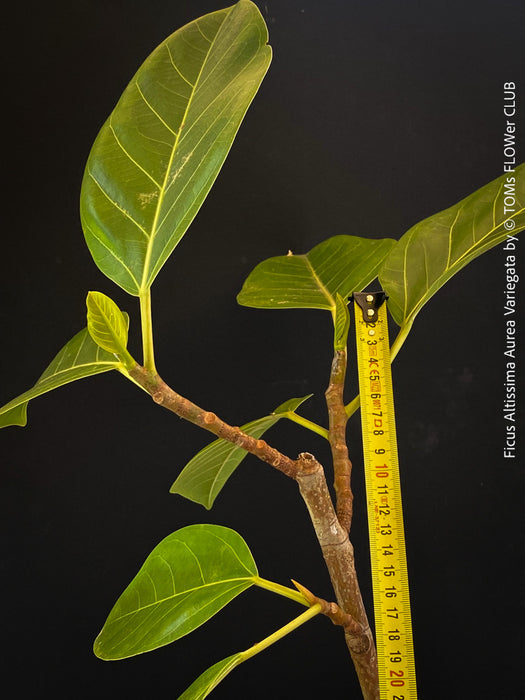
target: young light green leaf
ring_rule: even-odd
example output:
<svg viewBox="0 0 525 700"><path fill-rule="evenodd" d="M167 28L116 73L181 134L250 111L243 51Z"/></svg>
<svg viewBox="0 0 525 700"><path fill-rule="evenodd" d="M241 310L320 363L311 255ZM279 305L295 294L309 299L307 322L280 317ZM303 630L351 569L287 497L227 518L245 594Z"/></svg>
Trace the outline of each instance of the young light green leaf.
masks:
<svg viewBox="0 0 525 700"><path fill-rule="evenodd" d="M73 381L89 376L115 369L123 370L123 366L114 356L96 345L90 336L86 328L72 338L57 355L33 387L4 406L0 410L0 428L12 425L27 425L26 411L29 400Z"/></svg>
<svg viewBox="0 0 525 700"><path fill-rule="evenodd" d="M87 244L96 263L103 273L131 294L138 296L147 290L195 216L219 172L243 118L268 68L271 58L266 25L256 6L248 0L241 0L232 7L209 14L188 24L166 39L141 66L98 135L88 159L81 192L81 218Z"/></svg>
<svg viewBox="0 0 525 700"><path fill-rule="evenodd" d="M525 164L521 164L513 174L505 174L478 190L455 205L420 222L407 231L388 255L379 274L380 281L389 298L388 305L394 319L400 326L409 325L427 301L457 272L478 256L525 228ZM505 211L505 197L513 206Z"/></svg>
<svg viewBox="0 0 525 700"><path fill-rule="evenodd" d="M246 451L222 439L218 439L208 445L190 460L181 472L171 487L170 492L184 497L202 505L207 509L211 509L216 498L228 479L246 456ZM298 399L292 399L281 405L271 414L246 424L241 427L244 432L253 437L258 439L281 418L296 410L309 396Z"/></svg>
<svg viewBox="0 0 525 700"><path fill-rule="evenodd" d="M237 653L222 660L210 667L199 676L183 694L179 696L178 700L204 700L230 672L245 660L242 653Z"/></svg>
<svg viewBox="0 0 525 700"><path fill-rule="evenodd" d="M113 354L120 354L127 346L129 319L127 319L114 301L105 294L94 291L89 291L86 299L88 327L88 332L97 345Z"/></svg>
<svg viewBox="0 0 525 700"><path fill-rule="evenodd" d="M333 314L336 307L336 294L346 299L353 291L360 291L377 276L383 260L396 242L391 239L370 240L353 236L339 235L322 242L306 254L300 255L289 254L285 256L274 257L260 263L250 274L237 298L239 304L259 308L313 308L330 310Z"/></svg>
<svg viewBox="0 0 525 700"><path fill-rule="evenodd" d="M90 336L98 346L120 359L128 369L136 364L127 349L129 318L125 316L114 301L103 293L91 291L87 296L86 302L87 308L87 326Z"/></svg>
<svg viewBox="0 0 525 700"><path fill-rule="evenodd" d="M193 525L181 529L167 537L153 550L136 576L114 606L94 644L95 654L104 660L115 660L146 652L170 643L194 630L213 616L234 598L253 584L258 572L249 548L239 534L228 528L212 525Z"/></svg>
<svg viewBox="0 0 525 700"><path fill-rule="evenodd" d="M336 305L334 313L334 350L344 350L347 345L347 341L350 325L350 315L348 307L348 299L344 299L339 293L336 293Z"/></svg>

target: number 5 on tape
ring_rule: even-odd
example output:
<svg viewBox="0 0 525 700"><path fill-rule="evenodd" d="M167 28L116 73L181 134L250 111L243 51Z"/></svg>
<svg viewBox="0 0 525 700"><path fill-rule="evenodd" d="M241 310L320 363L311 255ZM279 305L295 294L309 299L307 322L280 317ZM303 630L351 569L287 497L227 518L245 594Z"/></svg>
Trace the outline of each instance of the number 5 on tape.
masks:
<svg viewBox="0 0 525 700"><path fill-rule="evenodd" d="M362 427L373 589L380 695L381 700L416 700L417 695L408 579L394 410L385 293L354 293L355 319Z"/></svg>

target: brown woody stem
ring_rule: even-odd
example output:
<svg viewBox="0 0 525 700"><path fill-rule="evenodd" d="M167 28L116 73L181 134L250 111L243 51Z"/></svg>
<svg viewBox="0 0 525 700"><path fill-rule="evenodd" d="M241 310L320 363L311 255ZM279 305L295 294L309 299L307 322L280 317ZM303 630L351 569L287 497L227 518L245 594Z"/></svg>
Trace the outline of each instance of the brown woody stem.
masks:
<svg viewBox="0 0 525 700"><path fill-rule="evenodd" d="M155 402L173 412L180 417L242 448L292 478L296 478L300 466L298 460L292 460L267 444L264 440L257 439L245 433L238 427L231 426L220 419L213 413L203 409L174 391L157 374L150 372L141 366L137 366L129 372L130 376L151 395Z"/></svg>
<svg viewBox="0 0 525 700"><path fill-rule="evenodd" d="M334 472L334 484L336 495L336 509L339 522L345 531L349 532L352 520L353 502L353 496L351 488L351 476L352 464L349 458L346 440L346 427L348 419L343 396L347 362L347 353L346 349L334 351L329 384L325 394L329 417L329 440L332 453Z"/></svg>
<svg viewBox="0 0 525 700"><path fill-rule="evenodd" d="M330 602L315 595L301 584L292 579L292 583L308 602L311 607L316 604L320 605L320 613L328 617L335 625L342 626L345 631L348 630L355 635L364 634L363 626L350 615L343 610L338 604L332 601Z"/></svg>
<svg viewBox="0 0 525 700"><path fill-rule="evenodd" d="M338 620L337 624L343 624L346 642L353 660L362 689L364 700L379 700L379 691L377 671L377 658L373 639L359 589L355 567L353 549L348 537L348 532L341 524L335 512L322 467L310 453L302 453L294 461L263 441L253 438L237 427L230 426L214 414L203 409L174 391L155 373L137 365L128 372L130 377L149 393L155 402L179 416L240 447L297 481L302 496L307 506L334 587L339 609L326 608L325 614L331 612L333 621Z"/></svg>
<svg viewBox="0 0 525 700"><path fill-rule="evenodd" d="M295 477L310 514L332 582L339 606L358 623L359 627L345 628L345 638L357 672L365 700L379 700L379 692L376 649L359 588L355 566L353 547L334 510L322 467L312 455L303 454L299 457L310 466Z"/></svg>

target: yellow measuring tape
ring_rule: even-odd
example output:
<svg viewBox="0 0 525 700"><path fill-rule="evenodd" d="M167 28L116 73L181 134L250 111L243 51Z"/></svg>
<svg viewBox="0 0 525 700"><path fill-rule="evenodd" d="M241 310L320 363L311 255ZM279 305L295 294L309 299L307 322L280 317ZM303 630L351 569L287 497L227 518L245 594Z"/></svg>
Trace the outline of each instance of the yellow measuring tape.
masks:
<svg viewBox="0 0 525 700"><path fill-rule="evenodd" d="M386 305L384 292L376 293L353 293L355 318L362 428L369 528L380 695L380 700L416 700L417 696L409 591L393 397Z"/></svg>

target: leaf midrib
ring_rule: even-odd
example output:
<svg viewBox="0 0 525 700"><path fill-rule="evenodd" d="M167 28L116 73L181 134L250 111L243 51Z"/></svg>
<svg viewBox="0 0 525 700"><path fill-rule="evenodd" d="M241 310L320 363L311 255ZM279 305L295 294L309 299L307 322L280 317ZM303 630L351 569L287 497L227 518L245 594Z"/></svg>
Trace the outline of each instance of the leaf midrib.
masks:
<svg viewBox="0 0 525 700"><path fill-rule="evenodd" d="M42 384L62 374L79 369L88 367L92 366L95 367L107 365L112 367L122 364L118 361L102 360L101 361L89 362L78 364L72 365L71 367L64 369L45 377L44 379L39 380L35 386Z"/></svg>
<svg viewBox="0 0 525 700"><path fill-rule="evenodd" d="M315 270L307 255L303 255L305 260L313 278L322 293L328 301L331 310L333 311L335 308L335 301L332 296L319 277L315 271Z"/></svg>
<svg viewBox="0 0 525 700"><path fill-rule="evenodd" d="M214 46L217 38L230 15L234 6L232 6L229 10L211 42L205 58L200 68L198 75L192 88L191 93L178 130L160 191L154 218L152 224L151 233L149 238L144 261L143 273L139 292L142 296L149 288L148 280L154 241L164 198L168 188L167 183L171 173L172 166L178 147L183 129L182 128L199 87L199 83L205 66L207 66L208 60ZM171 59L171 54L166 44L167 49Z"/></svg>
<svg viewBox="0 0 525 700"><path fill-rule="evenodd" d="M447 260L447 265L429 287L427 282L425 294L421 298L412 311L407 317L406 312L408 304L408 296L406 282L406 273L407 267L406 258L409 245L405 247L405 309L404 313L405 323L407 323L414 319L426 302L427 299L432 296L436 290L436 284L438 290L442 285L442 281L446 278L451 276L457 268L461 268L463 264L468 264L469 258L474 250L483 247L484 241L497 231L503 224L503 220L499 224L495 225L473 244L459 257L451 264L448 264L450 257ZM525 212L523 207L505 220L514 219ZM494 204L501 193L501 186L497 194L494 199ZM423 249L426 257L426 246L423 244ZM451 226L449 236L449 241L451 237ZM448 247L451 248L451 242Z"/></svg>
<svg viewBox="0 0 525 700"><path fill-rule="evenodd" d="M175 199L171 203L169 208L164 216L158 225L157 234L164 225L170 214L190 184L197 173L198 168L192 173L191 178L187 180ZM167 238L162 250L158 253L156 262L149 272L148 278L153 279L161 268L164 261L165 252L171 245L171 238ZM193 152L201 143L211 130L216 120L207 128L188 156L191 156ZM212 102L207 106L206 110L209 110L214 103L230 88L231 83L228 83L221 92L217 94ZM236 99L236 95L234 93L229 102L224 105L218 116L221 116L227 109L230 103ZM189 136L194 125L193 125L182 135L181 142ZM214 147L213 142L200 160L206 160L208 154ZM255 54L247 65L244 67L243 72L256 60L258 54ZM165 193L167 193L175 182L172 180L167 187ZM228 122L223 126L223 130L228 129ZM199 191L199 193L206 188L205 184ZM189 212L186 212L185 216L181 221L185 219ZM152 282L148 282L146 287L150 286ZM185 166L183 162L181 169Z"/></svg>
<svg viewBox="0 0 525 700"><path fill-rule="evenodd" d="M147 604L141 606L135 610L125 613L114 618L111 622L117 622L125 618L136 614L153 607L160 605L169 601L173 601L178 597L185 596L203 589L221 585L225 583L246 582L250 582L255 583L256 575L251 575L246 577L241 577L229 578L214 582L203 584L200 586L190 588Z"/></svg>
<svg viewBox="0 0 525 700"><path fill-rule="evenodd" d="M106 306L100 303L96 297L93 301L105 323L106 331L106 336L112 340L120 353L126 350L127 340L125 336L120 334L117 328L120 320L121 329L126 329L122 319L112 317L111 312L108 312ZM115 354L115 351L108 350L97 343L102 349ZM94 324L97 319L93 319ZM104 329L102 329L102 333L104 333Z"/></svg>

